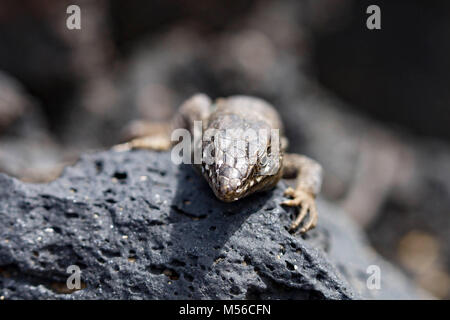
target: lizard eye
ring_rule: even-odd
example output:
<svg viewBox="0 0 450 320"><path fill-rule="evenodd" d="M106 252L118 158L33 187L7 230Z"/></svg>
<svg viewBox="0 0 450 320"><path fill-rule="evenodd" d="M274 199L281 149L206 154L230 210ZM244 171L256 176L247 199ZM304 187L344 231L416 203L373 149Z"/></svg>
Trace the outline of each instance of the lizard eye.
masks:
<svg viewBox="0 0 450 320"><path fill-rule="evenodd" d="M268 146L265 154L260 157L259 162L259 166L258 175L263 176L271 175L275 174L278 167L278 163L279 159L276 155L272 154L271 150L271 146Z"/></svg>
<svg viewBox="0 0 450 320"><path fill-rule="evenodd" d="M266 150L265 154L260 158L260 164L263 168L264 167L268 164L268 161L271 155L271 146L269 145Z"/></svg>
<svg viewBox="0 0 450 320"><path fill-rule="evenodd" d="M266 154L262 156L260 160L260 165L261 167L265 167L266 166L268 162L268 158L269 158L267 154Z"/></svg>

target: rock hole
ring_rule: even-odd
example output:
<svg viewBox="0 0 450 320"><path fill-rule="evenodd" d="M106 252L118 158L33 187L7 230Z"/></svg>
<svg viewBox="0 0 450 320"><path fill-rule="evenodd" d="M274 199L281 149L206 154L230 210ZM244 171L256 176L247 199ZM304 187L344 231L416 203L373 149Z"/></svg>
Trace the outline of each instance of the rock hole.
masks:
<svg viewBox="0 0 450 320"><path fill-rule="evenodd" d="M186 263L177 259L173 259L170 264L176 266L180 267L184 267L186 264Z"/></svg>
<svg viewBox="0 0 450 320"><path fill-rule="evenodd" d="M103 264L107 261L101 257L100 257L98 259L97 257L97 261L101 264ZM119 268L116 266L115 266L115 267ZM117 269L116 271L118 271Z"/></svg>
<svg viewBox="0 0 450 320"><path fill-rule="evenodd" d="M62 229L60 227L56 226L52 226L53 231L58 234L61 234L62 233Z"/></svg>
<svg viewBox="0 0 450 320"><path fill-rule="evenodd" d="M172 269L166 268L163 272L163 274L167 276L169 279L173 280L177 280L179 279L179 275L176 271Z"/></svg>
<svg viewBox="0 0 450 320"><path fill-rule="evenodd" d="M287 269L291 270L289 271L293 271L295 270L295 266L291 263L288 261L286 261L286 265Z"/></svg>
<svg viewBox="0 0 450 320"><path fill-rule="evenodd" d="M240 294L240 290L238 286L237 285L233 285L231 288L230 293L234 295L238 295Z"/></svg>
<svg viewBox="0 0 450 320"><path fill-rule="evenodd" d="M192 282L193 282L194 278L192 275L188 274L184 273L186 274L183 274L183 276L187 281Z"/></svg>
<svg viewBox="0 0 450 320"><path fill-rule="evenodd" d="M149 269L149 271L153 274L162 274L164 270L165 269L161 266L157 265L151 265Z"/></svg>
<svg viewBox="0 0 450 320"><path fill-rule="evenodd" d="M157 173L164 177L166 175L166 171L162 170L155 169L150 167L147 167L147 171L151 173Z"/></svg>
<svg viewBox="0 0 450 320"><path fill-rule="evenodd" d="M110 188L108 189L103 192L105 195L110 194L115 194L115 192L111 189Z"/></svg>
<svg viewBox="0 0 450 320"><path fill-rule="evenodd" d="M322 270L321 270L316 274L316 278L318 281L322 281L326 279L327 277L326 273Z"/></svg>
<svg viewBox="0 0 450 320"><path fill-rule="evenodd" d="M152 220L149 222L149 226L157 226L165 224L161 221L157 220Z"/></svg>
<svg viewBox="0 0 450 320"><path fill-rule="evenodd" d="M95 164L96 172L97 174L101 173L103 170L103 161L99 160L97 160L96 162L95 160Z"/></svg>
<svg viewBox="0 0 450 320"><path fill-rule="evenodd" d="M116 251L108 250L101 249L101 253L105 256L109 258L114 258L121 257L120 251Z"/></svg>
<svg viewBox="0 0 450 320"><path fill-rule="evenodd" d="M266 266L270 271L274 271L274 267L272 265L266 264Z"/></svg>
<svg viewBox="0 0 450 320"><path fill-rule="evenodd" d="M126 180L127 178L127 174L126 172L122 172L116 171L113 176L113 178L115 178L119 180Z"/></svg>
<svg viewBox="0 0 450 320"><path fill-rule="evenodd" d="M65 212L65 216L68 218L79 218L79 215L77 213L73 212Z"/></svg>
<svg viewBox="0 0 450 320"><path fill-rule="evenodd" d="M179 279L179 275L174 269L168 268L162 265L151 265L149 269L152 274L163 274L167 277L172 280L177 280Z"/></svg>

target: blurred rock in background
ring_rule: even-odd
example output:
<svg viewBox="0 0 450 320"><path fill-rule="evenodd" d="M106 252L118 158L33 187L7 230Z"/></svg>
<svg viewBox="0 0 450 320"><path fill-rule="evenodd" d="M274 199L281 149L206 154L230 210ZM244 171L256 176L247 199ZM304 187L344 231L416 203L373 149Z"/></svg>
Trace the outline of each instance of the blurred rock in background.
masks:
<svg viewBox="0 0 450 320"><path fill-rule="evenodd" d="M450 149L448 143L450 136L450 111L450 92L447 87L450 80L450 45L448 41L450 30L450 3L442 0L427 4L420 1L309 1L308 29L312 32L314 46L312 64L319 83L337 95L352 109L383 122L377 125L387 137L377 142L370 139L366 144L370 157L359 154L362 176L374 158L390 149L391 159L378 160L381 166L365 182L370 186L380 180L380 175L398 175L395 179L381 178L390 188L385 190L375 217L366 223L369 234L375 246L381 253L398 262L424 286L440 297L450 297L450 255L449 250L450 210ZM379 4L382 16L382 29L374 32L363 27L367 15L365 9L372 4ZM349 212L361 195L363 184L353 183L354 197L347 197L345 204ZM370 198L381 191L368 193ZM353 211L361 219L361 212ZM356 129L351 136L358 136Z"/></svg>
<svg viewBox="0 0 450 320"><path fill-rule="evenodd" d="M74 161L81 152L108 147L122 140L125 128L134 120L164 121L170 118L180 103L195 92L204 92L214 97L242 94L256 95L268 100L278 108L287 128L291 151L305 153L318 159L325 168L324 197L341 205L349 215L366 228L372 243L379 252L401 266L419 283L438 297L450 298L450 245L449 236L450 180L449 111L450 97L446 85L450 82L448 33L449 5L443 1L426 4L420 1L377 2L382 12L382 31L368 31L366 25L368 1L276 1L254 0L230 4L217 1L86 1L48 1L28 0L21 3L3 0L0 6L0 117L0 170L28 181L47 181L55 177L63 165ZM78 4L81 8L82 30L68 30L65 25L66 9L69 4Z"/></svg>
<svg viewBox="0 0 450 320"><path fill-rule="evenodd" d="M26 181L50 181L58 176L65 162L70 158L68 154L69 148L64 148L58 145L55 138L47 129L46 120L42 113L40 106L35 99L25 92L23 87L14 79L4 73L0 72L0 171L7 173L20 178Z"/></svg>
<svg viewBox="0 0 450 320"><path fill-rule="evenodd" d="M315 45L313 63L316 74L321 83L350 104L354 108L385 122L399 124L418 134L450 139L450 114L449 110L450 94L448 87L450 80L450 63L448 57L450 53L450 22L449 18L450 6L449 1L436 1L426 4L421 1L410 1L406 0L394 1L344 0L346 1L321 0L309 2L312 9L308 17ZM381 9L382 30L372 31L365 28L365 22L368 16L365 9L372 4L378 4Z"/></svg>

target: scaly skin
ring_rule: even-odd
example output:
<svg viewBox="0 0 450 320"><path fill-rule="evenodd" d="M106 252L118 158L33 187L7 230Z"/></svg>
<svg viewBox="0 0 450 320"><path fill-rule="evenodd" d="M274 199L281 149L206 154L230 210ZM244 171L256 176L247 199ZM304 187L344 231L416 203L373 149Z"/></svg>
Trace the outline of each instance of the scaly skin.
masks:
<svg viewBox="0 0 450 320"><path fill-rule="evenodd" d="M300 212L290 228L295 231L309 212L309 218L299 231L305 232L315 227L317 220L315 197L319 193L322 179L322 170L320 165L312 159L296 154L286 154L287 139L283 135L282 123L275 109L265 101L257 98L245 96L235 96L224 99L218 99L214 104L205 94L196 94L183 104L170 124L134 123L131 130L136 138L124 144L116 146L116 150L128 150L134 148L161 150L168 150L173 143L170 139L170 132L177 128L186 128L194 135L194 121L202 121L203 141L194 141L194 148L201 148L200 152L203 156L201 164L193 164L206 179L217 198L226 202L235 201L253 193L273 188L281 178L297 178L297 185L295 189L289 188L285 191L285 195L293 198L282 203L288 206L301 207ZM270 139L271 129L277 129L280 135L279 139ZM256 135L246 134L249 129L257 134L264 133L265 139L261 140ZM209 153L211 157L209 161L205 160ZM230 144L238 147L231 149ZM214 133L210 139L210 132Z"/></svg>

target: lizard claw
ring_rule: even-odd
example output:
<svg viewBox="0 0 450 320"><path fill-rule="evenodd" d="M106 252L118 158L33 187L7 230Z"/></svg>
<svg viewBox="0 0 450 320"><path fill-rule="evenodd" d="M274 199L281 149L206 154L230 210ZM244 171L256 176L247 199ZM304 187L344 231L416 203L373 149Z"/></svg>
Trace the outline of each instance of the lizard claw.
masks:
<svg viewBox="0 0 450 320"><path fill-rule="evenodd" d="M300 189L295 190L291 188L287 188L284 194L294 198L285 201L281 203L282 205L298 207L299 206L301 207L300 212L296 218L292 223L289 228L290 231L296 230L300 224L304 219L309 211L309 219L300 230L300 233L304 233L311 229L315 227L317 222L317 211L314 196L308 192L304 191Z"/></svg>

